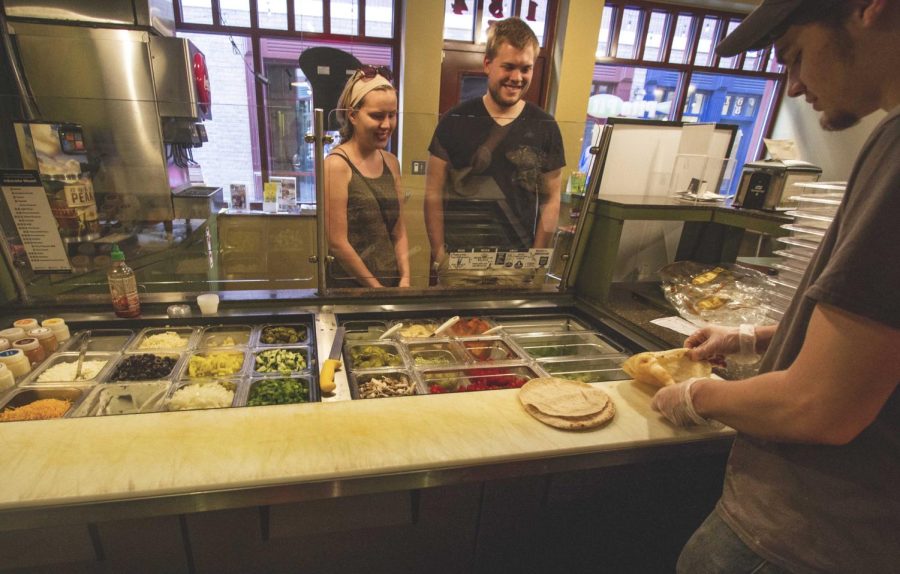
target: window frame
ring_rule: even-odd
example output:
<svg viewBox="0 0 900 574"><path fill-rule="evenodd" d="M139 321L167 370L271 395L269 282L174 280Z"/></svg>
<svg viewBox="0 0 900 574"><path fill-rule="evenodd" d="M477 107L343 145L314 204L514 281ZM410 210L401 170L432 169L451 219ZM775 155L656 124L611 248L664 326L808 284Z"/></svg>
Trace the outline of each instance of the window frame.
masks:
<svg viewBox="0 0 900 574"><path fill-rule="evenodd" d="M295 3L305 0L286 0L287 12L287 30L260 28L258 13L259 0L249 0L250 26L222 25L220 0L211 0L212 24L185 22L183 18L182 0L175 0L173 4L176 32L201 33L220 35L232 35L250 38L253 56L253 70L260 72L264 69L261 42L263 38L288 38L294 40L352 42L387 45L392 48L392 67L395 85L400 85L400 56L402 21L402 0L392 0L394 12L392 38L365 35L365 18L366 0L358 0L357 35L331 33L331 0L321 0L323 4L323 33L296 30ZM254 82L256 105L256 142L259 152L261 182L269 181L272 160L269 148L268 137L269 124L266 106L260 103L267 102L264 87L261 82ZM397 135L395 131L393 145L396 145Z"/></svg>
<svg viewBox="0 0 900 574"><path fill-rule="evenodd" d="M685 106L690 96L686 88L691 85L692 76L698 73L723 74L776 81L778 86L773 103L773 112L767 117L763 132L766 137L770 137L778 117L786 83L786 74L783 67L775 66L779 71L768 71L774 64L774 49L770 47L762 53L756 70L743 70L746 53L741 53L736 56L732 67L719 67L722 59L714 52L710 65L694 64L701 36L700 27L707 17L718 18L713 47L724 38L731 20L741 20L748 15L744 13L640 0L609 0L603 5L612 9L609 37L608 56L594 60L596 65L637 67L672 70L684 75L683 88L676 91L677 100L674 104L676 121L683 121ZM641 9L641 35L637 40L634 58L618 58L618 43L625 9ZM645 48L650 18L654 12L663 12L670 16L660 50L663 55L659 61L644 59ZM669 62L679 15L689 15L692 19L686 50L685 64ZM758 158L763 147L762 137L753 154Z"/></svg>

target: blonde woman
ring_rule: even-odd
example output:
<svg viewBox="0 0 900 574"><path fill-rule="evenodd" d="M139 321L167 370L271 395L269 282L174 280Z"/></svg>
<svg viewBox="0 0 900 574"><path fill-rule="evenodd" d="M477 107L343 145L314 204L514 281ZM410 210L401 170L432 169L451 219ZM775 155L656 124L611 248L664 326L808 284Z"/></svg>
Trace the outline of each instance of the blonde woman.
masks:
<svg viewBox="0 0 900 574"><path fill-rule="evenodd" d="M326 231L330 252L336 258L328 273L328 286L333 287L408 287L410 280L407 234L401 211L400 166L395 154L385 151L397 123L398 100L388 69L380 67L364 66L349 79L338 102L341 142L325 159Z"/></svg>

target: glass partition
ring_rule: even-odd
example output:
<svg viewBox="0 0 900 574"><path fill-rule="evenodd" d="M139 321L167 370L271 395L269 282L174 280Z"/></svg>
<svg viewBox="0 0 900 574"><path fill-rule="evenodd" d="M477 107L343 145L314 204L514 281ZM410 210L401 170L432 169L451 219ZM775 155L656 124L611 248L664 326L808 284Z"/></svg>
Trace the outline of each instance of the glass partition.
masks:
<svg viewBox="0 0 900 574"><path fill-rule="evenodd" d="M316 206L314 147L303 141L297 105L273 99L265 108L223 97L212 107L212 119L175 122L159 116L157 99L40 97L42 113L72 120L67 123L17 123L18 132L3 137L2 174L33 173L33 182L6 183L0 201L4 259L1 280L5 302L57 303L104 302L108 297L107 273L113 246L118 244L135 274L144 301L185 300L200 292L300 290L317 293L317 221L325 224L326 293L372 294L374 287L341 249L351 244L358 259L371 263L373 276L394 295L421 295L424 289L477 290L557 290L583 197L583 177L570 182L586 125L558 123L544 115L508 121L504 118L399 114L368 161L336 131L324 165L343 165L344 181L333 178L342 170L326 169L324 206ZM248 136L229 139L228 120L239 117L246 134L246 118L256 116L266 121L270 147L280 146L298 156L297 165L259 167L253 161L259 142ZM62 149L67 137L84 143L78 155ZM3 93L4 109L20 109L17 97ZM400 131L405 142L420 142L401 149L396 144ZM205 129L208 141L199 143L198 126ZM78 204L72 190L82 190L81 201L92 206ZM340 125L336 117L326 118L325 125ZM25 212L45 214L36 222Z"/></svg>
<svg viewBox="0 0 900 574"><path fill-rule="evenodd" d="M436 116L400 113L393 123L403 130L405 139L421 142L419 148L404 148L402 166L386 139L393 121L377 110L365 106L358 111L336 110L327 124L352 125L352 130L343 129L325 160L325 222L328 247L327 283L330 288L425 287L490 289L494 288L555 289L557 277L550 270L558 255L559 235L571 232L580 208L581 196L570 194L569 177L578 164L568 165L566 151L578 152L586 125L562 125L544 114L526 114L514 120L490 117L482 106L472 114ZM575 194L584 188L576 181Z"/></svg>

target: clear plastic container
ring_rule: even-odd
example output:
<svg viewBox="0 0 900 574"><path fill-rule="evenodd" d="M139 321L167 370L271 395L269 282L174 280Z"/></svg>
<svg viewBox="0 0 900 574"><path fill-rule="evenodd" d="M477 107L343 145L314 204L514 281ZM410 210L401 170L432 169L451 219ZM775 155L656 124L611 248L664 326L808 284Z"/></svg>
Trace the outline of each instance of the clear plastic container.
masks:
<svg viewBox="0 0 900 574"><path fill-rule="evenodd" d="M134 336L134 331L127 329L92 329L88 331L80 331L70 338L68 345L62 350L79 350L84 337L89 337L88 344L86 348L87 351L105 352L120 352L126 349L129 343Z"/></svg>
<svg viewBox="0 0 900 574"><path fill-rule="evenodd" d="M153 352L161 350L182 352L193 348L194 336L198 331L197 327L173 327L147 328L140 332L131 345L130 351Z"/></svg>
<svg viewBox="0 0 900 574"><path fill-rule="evenodd" d="M113 383L96 386L82 403L79 408L72 413L71 417L81 417L147 413L160 411L162 407L162 402L171 385L170 381L157 381L153 382Z"/></svg>
<svg viewBox="0 0 900 574"><path fill-rule="evenodd" d="M385 333L388 327L386 321L366 320L353 320L340 323L346 328L345 341L373 341L378 339L381 335Z"/></svg>
<svg viewBox="0 0 900 574"><path fill-rule="evenodd" d="M397 368L406 366L406 361L400 346L394 342L379 341L381 342L349 343L344 344L344 358L349 370L364 370L382 368Z"/></svg>
<svg viewBox="0 0 900 574"><path fill-rule="evenodd" d="M287 323L285 324L273 324L263 325L258 331L254 343L260 346L282 346L302 344L307 344L310 339L310 329L308 325L301 323Z"/></svg>
<svg viewBox="0 0 900 574"><path fill-rule="evenodd" d="M82 364L82 371L77 380L74 378L80 353L72 352L56 353L35 371L26 383L30 385L51 384L92 384L102 381L106 373L111 369L119 355L110 353L86 352Z"/></svg>
<svg viewBox="0 0 900 574"><path fill-rule="evenodd" d="M306 346L298 345L294 346L288 346L257 348L253 354L251 370L257 375L288 375L305 372L311 368L310 361L310 349Z"/></svg>
<svg viewBox="0 0 900 574"><path fill-rule="evenodd" d="M540 375L535 369L527 365L503 365L505 366L475 367L456 369L437 369L422 372L420 376L425 390L430 394L435 394L487 390L495 390L519 388L531 379Z"/></svg>
<svg viewBox="0 0 900 574"><path fill-rule="evenodd" d="M251 379L246 396L246 406L265 406L281 404L294 404L320 401L317 383L314 377L307 375L294 375L289 377L279 376L271 376Z"/></svg>
<svg viewBox="0 0 900 574"><path fill-rule="evenodd" d="M151 353L129 352L120 356L114 367L104 379L109 382L128 381L148 381L170 379L174 377L180 367L182 355L174 352L157 352Z"/></svg>
<svg viewBox="0 0 900 574"><path fill-rule="evenodd" d="M485 337L481 338L468 338L459 340L460 345L464 348L470 361L475 363L519 360L523 358L500 337Z"/></svg>
<svg viewBox="0 0 900 574"><path fill-rule="evenodd" d="M215 326L209 326L203 329L199 337L198 347L202 349L211 348L225 347L246 346L250 344L252 333L252 328L248 325L217 325Z"/></svg>
<svg viewBox="0 0 900 574"><path fill-rule="evenodd" d="M88 387L31 387L14 390L7 394L0 405L0 422L8 421L12 416L10 410L24 407L38 400L49 399L68 401L70 405L67 411L60 417L54 418L64 418L70 415L80 404L86 394Z"/></svg>
<svg viewBox="0 0 900 574"><path fill-rule="evenodd" d="M574 360L566 359L552 359L541 362L541 367L552 376L589 383L631 379L621 368L627 357L621 354L621 356Z"/></svg>
<svg viewBox="0 0 900 574"><path fill-rule="evenodd" d="M792 247L793 250L806 250L810 257L814 254L819 245L819 241L814 241L799 239L795 237L785 236L776 238L776 241Z"/></svg>
<svg viewBox="0 0 900 574"><path fill-rule="evenodd" d="M352 399L387 398L425 394L424 389L413 373L405 369L386 369L375 372L371 371L355 372L348 378Z"/></svg>
<svg viewBox="0 0 900 574"><path fill-rule="evenodd" d="M494 322L504 327L503 331L508 334L520 334L579 331L590 331L585 325L574 317L562 315L563 316L531 317L507 317L499 316L493 317Z"/></svg>
<svg viewBox="0 0 900 574"><path fill-rule="evenodd" d="M239 405L242 398L241 388L242 384L239 379L199 379L188 381L182 381L171 386L162 403L162 408L169 411L186 410L194 410L214 408L226 408Z"/></svg>
<svg viewBox="0 0 900 574"><path fill-rule="evenodd" d="M585 332L581 333L567 333L545 334L519 335L513 336L512 340L517 345L530 357L537 359L543 359L555 357L578 357L612 355L621 354L624 350L621 346L609 340L596 332Z"/></svg>
<svg viewBox="0 0 900 574"><path fill-rule="evenodd" d="M424 318L418 318L414 319L405 319L401 321L395 321L391 326L399 322L404 326L394 333L393 337L402 340L412 340L426 338L430 337L442 322L436 319Z"/></svg>
<svg viewBox="0 0 900 574"><path fill-rule="evenodd" d="M242 375L249 363L247 355L243 350L236 348L224 348L220 350L213 350L209 349L192 352L187 355L182 373L182 378L200 379L205 378L230 378Z"/></svg>
<svg viewBox="0 0 900 574"><path fill-rule="evenodd" d="M408 343L407 349L413 366L420 369L447 366L461 366L470 361L467 353L460 346L448 340L443 341Z"/></svg>

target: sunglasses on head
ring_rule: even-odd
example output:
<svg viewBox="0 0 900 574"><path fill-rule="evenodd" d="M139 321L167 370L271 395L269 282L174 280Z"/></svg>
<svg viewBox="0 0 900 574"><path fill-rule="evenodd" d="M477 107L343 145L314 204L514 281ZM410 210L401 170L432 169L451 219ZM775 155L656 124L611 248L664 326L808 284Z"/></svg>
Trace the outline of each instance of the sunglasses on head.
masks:
<svg viewBox="0 0 900 574"><path fill-rule="evenodd" d="M384 66L363 65L357 69L357 73L363 78L367 79L371 79L378 75L382 76L389 81L393 81L393 75L390 69Z"/></svg>

